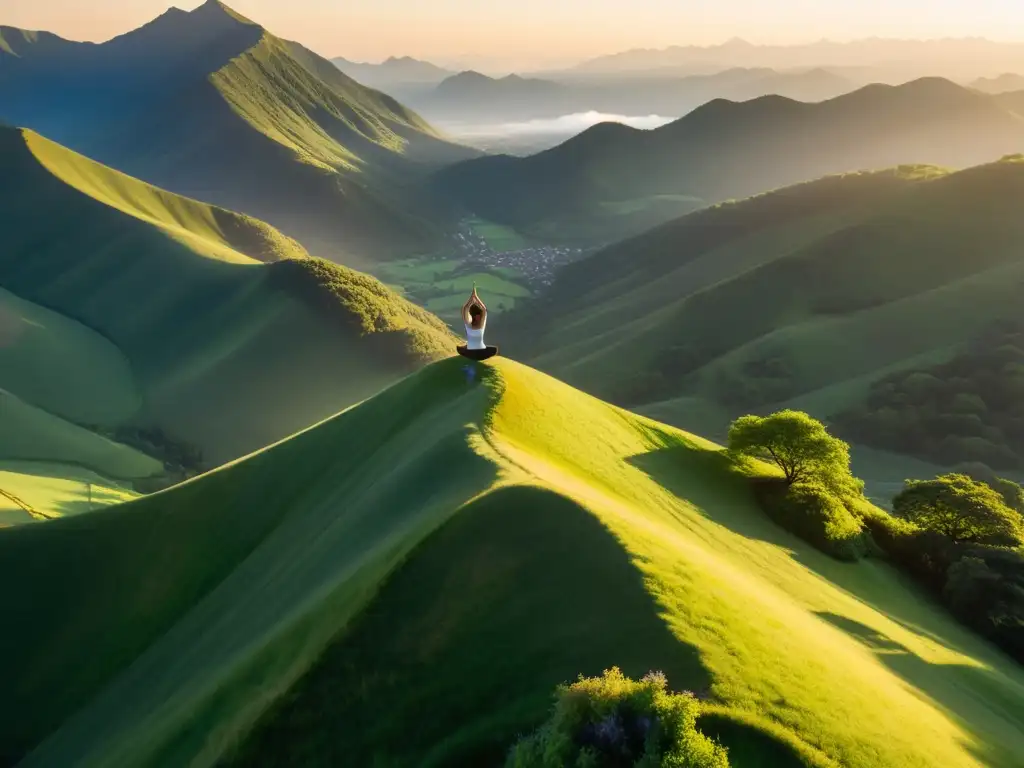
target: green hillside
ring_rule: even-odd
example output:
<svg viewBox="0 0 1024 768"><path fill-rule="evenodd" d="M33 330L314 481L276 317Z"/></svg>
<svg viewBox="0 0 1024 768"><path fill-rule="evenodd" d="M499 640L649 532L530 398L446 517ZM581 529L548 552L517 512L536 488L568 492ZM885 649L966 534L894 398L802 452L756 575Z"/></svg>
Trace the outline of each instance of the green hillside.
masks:
<svg viewBox="0 0 1024 768"><path fill-rule="evenodd" d="M279 39L215 0L210 0L191 13L172 8L151 23L101 45L69 43L29 46L29 33L8 29L0 39L18 41L36 55L0 51L0 64L11 69L9 76L0 76L0 119L30 128L102 162L174 192L255 215L302 241L313 253L362 267L379 257L431 250L448 215L422 190L418 180L438 165L474 156L474 152L447 142L417 115L382 93L363 87L302 46Z"/></svg>
<svg viewBox="0 0 1024 768"><path fill-rule="evenodd" d="M957 624L877 560L840 565L775 527L755 506L745 477L711 443L602 403L536 371L503 359L467 378L460 360L437 362L358 406L262 452L177 487L108 511L0 532L0 611L18 618L18 632L0 633L0 669L9 695L0 700L0 749L23 766L288 764L497 765L510 742L545 719L554 684L618 664L631 676L662 668L675 689L692 689L719 706L717 731L738 752L771 747L781 733L814 758L791 766L1012 766L1024 747L1024 672Z"/></svg>
<svg viewBox="0 0 1024 768"><path fill-rule="evenodd" d="M606 242L632 234L704 206L832 174L911 163L923 163L960 168L991 161L1024 148L1024 122L1008 101L982 94L935 77L897 86L874 85L821 103L802 103L773 95L738 103L716 98L675 122L647 132L612 123L600 124L553 149L525 158L499 156L477 159L442 170L435 179L440 189L476 214L541 238Z"/></svg>
<svg viewBox="0 0 1024 768"><path fill-rule="evenodd" d="M211 465L256 449L366 397L426 361L452 354L453 338L438 319L402 299L371 277L309 258L303 247L260 221L171 194L93 162L31 132L0 127L0 176L13 181L0 190L0 388L63 422L92 428L159 427L174 439L198 446ZM46 438L51 420L39 419L40 437L0 436L0 446L13 439L43 442L58 452L65 441ZM59 459L56 454L25 455L13 450L6 458ZM86 462L89 468L121 478L132 476Z"/></svg>
<svg viewBox="0 0 1024 768"><path fill-rule="evenodd" d="M950 358L996 321L1020 319L1019 288L1024 280L1024 220L1018 214L1024 190L1024 161L1011 159L954 173L926 167L905 167L892 171L831 177L692 214L563 269L544 303L527 307L507 334L505 349L570 382L621 404L653 410L659 417L718 433L734 414L786 402L826 419L864 399L870 383L895 370L924 367Z"/></svg>

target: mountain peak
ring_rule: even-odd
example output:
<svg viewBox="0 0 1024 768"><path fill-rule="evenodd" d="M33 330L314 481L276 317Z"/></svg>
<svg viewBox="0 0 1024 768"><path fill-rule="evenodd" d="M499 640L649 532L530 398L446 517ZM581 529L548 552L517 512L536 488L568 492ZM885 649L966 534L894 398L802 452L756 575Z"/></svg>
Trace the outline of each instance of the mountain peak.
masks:
<svg viewBox="0 0 1024 768"><path fill-rule="evenodd" d="M195 18L225 21L223 20L229 20L239 23L250 25L255 23L243 16L219 0L207 0L203 4L191 11L189 15Z"/></svg>

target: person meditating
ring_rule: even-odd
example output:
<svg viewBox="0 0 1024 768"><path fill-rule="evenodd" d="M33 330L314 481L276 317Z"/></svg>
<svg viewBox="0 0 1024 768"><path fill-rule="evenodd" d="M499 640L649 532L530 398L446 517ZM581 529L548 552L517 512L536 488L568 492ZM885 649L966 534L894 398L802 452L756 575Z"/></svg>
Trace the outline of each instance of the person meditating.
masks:
<svg viewBox="0 0 1024 768"><path fill-rule="evenodd" d="M499 353L497 346L485 346L484 341L484 334L487 316L487 308L479 297L474 283L472 294L462 308L462 316L466 330L467 344L458 346L457 350L460 355L475 360L485 360Z"/></svg>

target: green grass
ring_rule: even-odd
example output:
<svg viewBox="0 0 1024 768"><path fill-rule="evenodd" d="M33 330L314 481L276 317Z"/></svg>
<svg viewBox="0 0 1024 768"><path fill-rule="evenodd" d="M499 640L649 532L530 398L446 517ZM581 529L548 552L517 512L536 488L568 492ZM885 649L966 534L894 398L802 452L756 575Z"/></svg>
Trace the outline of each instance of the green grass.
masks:
<svg viewBox="0 0 1024 768"><path fill-rule="evenodd" d="M88 468L105 476L127 481L161 474L164 468L160 462L134 449L113 441L20 400L11 393L0 390L0 461L49 461Z"/></svg>
<svg viewBox="0 0 1024 768"><path fill-rule="evenodd" d="M429 284L447 277L461 265L461 261L456 259L435 260L429 259L408 259L404 260L384 263L377 268L378 275L383 279L392 280L404 285L411 284Z"/></svg>
<svg viewBox="0 0 1024 768"><path fill-rule="evenodd" d="M88 470L73 466L38 462L0 462L0 525L55 518L88 512L133 500L139 496L134 491L115 485L111 480ZM21 504L27 505L33 512L27 512ZM19 503L13 503L11 496L17 499Z"/></svg>
<svg viewBox="0 0 1024 768"><path fill-rule="evenodd" d="M484 239L491 248L498 252L520 250L529 246L529 241L515 230L503 225L477 218L472 218L469 225L477 235Z"/></svg>
<svg viewBox="0 0 1024 768"><path fill-rule="evenodd" d="M23 300L0 288L0 388L73 420L96 424L111 424L123 421L134 415L141 406L141 395L128 361L114 344L94 331L60 314Z"/></svg>
<svg viewBox="0 0 1024 768"><path fill-rule="evenodd" d="M676 206L685 212L704 205L704 201L696 197L684 195L654 195L646 197L615 201L607 201L600 204L601 208L614 215L625 216L647 210L653 207L668 206L675 204L683 204Z"/></svg>
<svg viewBox="0 0 1024 768"><path fill-rule="evenodd" d="M983 765L1013 768L1024 747L1024 672L966 630L883 563L837 563L772 524L753 502L746 478L712 443L605 404L525 366L500 358L468 383L461 359L436 363L355 408L254 456L164 492L103 512L0 532L0 611L21 617L18 632L0 634L0 672L11 695L0 701L0 747L12 758L35 746L23 765L214 764L226 755L242 764L479 765L500 755L517 736L544 721L554 685L617 663L631 675L662 667L674 689L690 688L727 713L717 727L740 754L772 749L814 766L954 768Z"/></svg>
<svg viewBox="0 0 1024 768"><path fill-rule="evenodd" d="M3 366L0 385L61 419L110 425L129 422L160 425L173 437L199 446L212 464L250 452L367 397L423 362L452 354L454 340L441 322L365 275L310 260L303 248L266 224L229 211L173 195L91 161L29 131L0 129L0 175L16 181L0 190L0 286L0 306L11 343L0 347L0 359L18 363L16 373Z"/></svg>

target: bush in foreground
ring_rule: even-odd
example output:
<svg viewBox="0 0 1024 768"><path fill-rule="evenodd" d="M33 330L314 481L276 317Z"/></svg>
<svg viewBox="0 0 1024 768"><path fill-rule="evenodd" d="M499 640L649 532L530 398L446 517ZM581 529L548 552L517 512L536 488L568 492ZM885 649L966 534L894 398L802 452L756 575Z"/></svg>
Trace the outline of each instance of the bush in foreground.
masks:
<svg viewBox="0 0 1024 768"><path fill-rule="evenodd" d="M520 740L511 750L506 768L729 768L726 750L702 734L695 726L701 705L691 693L670 694L664 674L650 673L639 682L625 677L617 667L596 678L580 678L575 684L558 687L555 706L549 720L535 733Z"/></svg>

